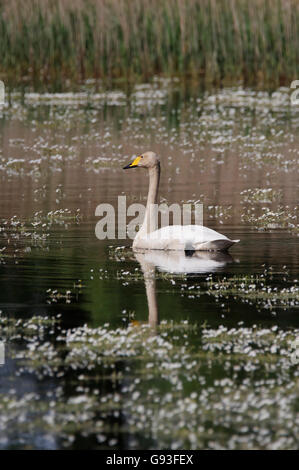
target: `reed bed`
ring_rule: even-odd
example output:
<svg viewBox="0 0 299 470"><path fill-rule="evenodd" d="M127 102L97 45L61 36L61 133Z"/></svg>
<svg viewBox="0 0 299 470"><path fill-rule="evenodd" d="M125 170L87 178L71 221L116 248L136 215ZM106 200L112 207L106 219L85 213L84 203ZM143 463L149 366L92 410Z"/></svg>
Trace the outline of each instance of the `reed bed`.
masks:
<svg viewBox="0 0 299 470"><path fill-rule="evenodd" d="M0 77L18 81L37 79L48 82L59 79L83 80L89 78L100 78L104 79L123 78L127 80L146 79L156 74L171 76L190 77L216 83L223 81L253 83L264 82L288 83L292 79L298 78L298 38L299 4L296 0L98 0L1 0L0 8Z"/></svg>

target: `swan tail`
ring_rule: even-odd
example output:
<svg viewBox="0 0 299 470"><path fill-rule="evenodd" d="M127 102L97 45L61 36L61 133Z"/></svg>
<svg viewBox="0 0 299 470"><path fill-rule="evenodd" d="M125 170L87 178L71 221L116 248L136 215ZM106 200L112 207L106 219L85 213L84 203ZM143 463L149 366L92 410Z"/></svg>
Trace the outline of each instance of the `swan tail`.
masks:
<svg viewBox="0 0 299 470"><path fill-rule="evenodd" d="M217 239L212 241L206 242L193 243L193 249L196 251L224 251L228 250L231 246L240 241L240 240L221 239Z"/></svg>

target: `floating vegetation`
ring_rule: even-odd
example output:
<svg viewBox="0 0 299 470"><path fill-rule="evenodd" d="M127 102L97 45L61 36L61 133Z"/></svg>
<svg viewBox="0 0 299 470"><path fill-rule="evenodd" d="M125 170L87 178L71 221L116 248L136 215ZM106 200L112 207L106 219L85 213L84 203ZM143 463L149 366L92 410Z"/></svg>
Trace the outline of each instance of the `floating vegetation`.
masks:
<svg viewBox="0 0 299 470"><path fill-rule="evenodd" d="M0 257L5 258L15 258L23 254L30 253L32 247L37 247L44 250L47 247L53 227L61 227L65 230L69 229L71 224L79 224L81 219L80 208L75 211L68 209L59 209L45 213L41 211L36 212L31 220L24 220L15 216L8 219L0 220L0 240L5 246L1 248Z"/></svg>
<svg viewBox="0 0 299 470"><path fill-rule="evenodd" d="M31 105L36 106L42 104L47 104L63 106L67 106L90 105L99 104L111 106L125 106L127 103L126 95L121 91L109 91L101 93L80 92L74 93L75 92L63 93L25 93L25 103Z"/></svg>
<svg viewBox="0 0 299 470"><path fill-rule="evenodd" d="M35 239L41 238L42 239L49 237L49 233L47 233L50 229L52 225L57 224L62 226L67 229L68 227L68 223L75 222L79 222L80 218L80 208L76 212L66 209L59 209L61 210L51 211L45 215L40 212L35 213L33 219L30 221L24 221L15 216L8 220L2 220L0 225L2 235L7 238L18 238L21 236L24 238L32 237L30 238Z"/></svg>
<svg viewBox="0 0 299 470"><path fill-rule="evenodd" d="M59 301L63 301L68 304L70 304L72 301L72 297L75 295L70 291L72 290L67 290L63 293L55 289L50 289L50 287L47 291L48 297L48 303L56 303Z"/></svg>
<svg viewBox="0 0 299 470"><path fill-rule="evenodd" d="M201 285L199 286L193 285L190 292L190 287L186 290L186 285L182 285L181 289L184 293L189 291L191 295L201 295L205 293L212 296L217 299L227 299L232 298L241 300L252 305L256 305L258 309L269 309L275 313L275 309L285 309L299 307L299 287L296 281L283 281L279 275L276 279L270 270L262 274L225 277L216 279L211 275L207 278L206 288Z"/></svg>
<svg viewBox="0 0 299 470"><path fill-rule="evenodd" d="M128 258L128 259L132 259L132 256L133 254L131 249L128 250L124 245L120 246L115 246L111 245L110 244L108 253L109 259L119 261L119 262L124 261Z"/></svg>
<svg viewBox="0 0 299 470"><path fill-rule="evenodd" d="M282 308L284 309L298 307L299 305L299 286L293 286L289 288L283 288L279 289L278 287L265 286L263 282L255 283L254 277L252 277L251 282L246 285L245 278L237 281L234 278L222 281L219 283L214 284L208 293L218 298L223 298L229 296L239 297L242 301L246 301L252 304L257 304L257 307L269 309Z"/></svg>
<svg viewBox="0 0 299 470"><path fill-rule="evenodd" d="M186 321L176 323L163 321L154 331L150 326L132 324L126 328L112 328L108 323L95 329L86 326L65 330L56 325L58 347L54 349L51 341L44 341L44 332L53 330L53 323L35 316L25 325L26 329L19 328L19 334L9 339L10 350L20 335L23 339L23 348L11 353L20 365L19 374L32 374L41 380L52 377L59 381L45 393L25 393L21 398L11 384L9 394L0 394L0 446L6 448L13 434L15 447L31 446L37 432L42 443L46 438L49 446L59 436L63 447L70 449L78 439L94 438L94 448L117 447L123 432L130 432L132 440L129 448L138 448L145 438L150 448L271 449L296 449L299 426L296 411L299 380L298 369L294 363L293 347L299 334L299 329L262 328L256 325L250 328L239 325L230 329L221 325L217 328L199 327ZM112 391L104 391L101 384L104 378L112 380L114 386ZM64 385L67 377L71 378L72 390L66 391ZM117 425L113 424L113 419L122 415L124 419ZM194 335L197 339L197 346L191 341ZM211 433L211 422L216 425ZM36 333L32 338L31 330Z"/></svg>
<svg viewBox="0 0 299 470"><path fill-rule="evenodd" d="M243 222L251 224L258 229L261 230L286 229L290 232L297 234L299 231L299 217L298 206L295 206L291 211L291 208L287 206L279 206L277 210L273 210L268 207L262 207L263 215L256 215L256 208L248 208L242 215L242 220Z"/></svg>
<svg viewBox="0 0 299 470"><path fill-rule="evenodd" d="M15 317L11 317L3 316L2 311L0 314L0 335L1 339L5 339L10 341L14 340L14 341L22 339L22 340L31 341L33 337L39 338L40 339L44 338L45 335L54 334L54 328L60 321L61 315L59 314L53 317L46 316L34 316L27 320L21 319L16 319Z"/></svg>
<svg viewBox="0 0 299 470"><path fill-rule="evenodd" d="M245 190L240 193L242 197L242 203L247 203L251 204L260 203L271 203L275 201L280 201L282 197L282 191L280 190L275 190L271 188L267 188L263 189L259 188L254 188L256 189L249 189Z"/></svg>
<svg viewBox="0 0 299 470"><path fill-rule="evenodd" d="M285 366L290 367L290 355L292 351L292 343L297 336L298 331L280 331L277 335L278 327L274 325L271 329L267 328L258 328L256 324L254 327L250 328L239 327L230 329L226 327L221 326L216 329L203 329L203 350L210 351L221 354L222 352L225 356L234 355L247 355L251 358L257 358L254 362L258 369L263 360L267 361L273 354L278 354L283 362L286 357L286 362ZM272 361L270 360L268 366L272 368Z"/></svg>
<svg viewBox="0 0 299 470"><path fill-rule="evenodd" d="M69 209L58 209L54 211L50 211L44 215L41 211L35 213L32 220L20 220L17 216L13 216L10 220L1 220L1 233L6 231L11 234L15 231L24 234L24 232L27 237L27 231L36 230L40 228L46 231L54 224L62 225L67 227L67 222L80 222L81 216L80 209L73 211Z"/></svg>
<svg viewBox="0 0 299 470"><path fill-rule="evenodd" d="M82 171L100 173L107 170L118 170L120 161L126 161L132 155L124 155L124 142L129 141L132 152L140 153L140 148L150 148L154 137L162 152L163 164L168 167L170 188L181 177L182 167L175 157L176 152L185 160L201 174L212 164L215 168L227 165L231 154L238 154L235 162L245 184L250 172L259 170L267 172L270 185L272 174L298 172L298 149L296 145L296 129L298 117L298 107L290 105L290 89L281 87L272 93L239 88L225 88L221 91L198 93L187 102L178 102L173 109L173 100L181 86L175 82L155 78L146 86L136 85L128 95L125 111L115 103L110 103L107 91L107 103L96 100L88 105L78 102L74 107L74 101L51 101L51 94L46 94L47 101L42 93L34 106L27 103L27 95L12 93L11 102L3 108L3 114L9 121L28 121L33 128L21 142L17 139L11 139L8 149L0 158L0 172L12 178L17 176L32 178L39 185L34 190L45 197L49 190L46 185L49 171L54 174L80 166ZM200 184L195 193L189 195L209 206L216 205L214 198L204 196ZM115 119L106 119L106 107L115 112ZM83 132L73 133L79 122L85 123ZM273 196L278 202L281 188L273 188ZM254 203L254 196L243 193L241 199L250 197ZM63 196L58 186L57 198L60 202ZM150 108L144 113L144 103L150 103ZM79 159L84 147L84 165ZM169 200L169 193L160 194ZM216 204L225 208L231 204ZM285 128L285 117L290 124Z"/></svg>
<svg viewBox="0 0 299 470"><path fill-rule="evenodd" d="M209 216L209 218L213 218L217 219L218 223L223 224L223 220L224 221L231 219L232 215L232 206L230 205L226 207L224 206L214 205L216 206L208 206Z"/></svg>

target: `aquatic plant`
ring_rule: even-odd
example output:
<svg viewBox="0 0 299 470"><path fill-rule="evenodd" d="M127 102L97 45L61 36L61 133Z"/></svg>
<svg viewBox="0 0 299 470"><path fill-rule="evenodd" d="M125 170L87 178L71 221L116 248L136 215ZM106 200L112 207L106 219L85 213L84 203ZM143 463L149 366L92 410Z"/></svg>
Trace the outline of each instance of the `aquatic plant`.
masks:
<svg viewBox="0 0 299 470"><path fill-rule="evenodd" d="M20 257L30 252L33 247L41 249L47 249L52 229L58 226L66 231L70 226L80 224L81 216L80 209L76 210L64 209L57 209L45 213L38 211L29 219L25 219L20 217L14 216L8 219L0 219L0 242L5 245L0 249L0 259L13 258Z"/></svg>
<svg viewBox="0 0 299 470"><path fill-rule="evenodd" d="M187 322L163 322L154 329L146 325L131 324L126 328L112 328L108 323L96 328L85 326L66 330L61 327L57 318L34 317L25 322L0 317L0 326L15 323L15 336L9 336L6 328L1 332L9 345L13 360L19 364L18 374L31 374L42 382L54 378L52 385L45 393L41 390L19 396L13 381L10 385L9 393L0 393L0 447L5 448L13 436L15 446L22 448L26 442L32 447L38 432L40 445L51 445L59 435L61 447L70 448L78 439L92 438L93 448L118 447L123 433L131 433L130 448L139 448L145 438L154 448L221 449L295 449L297 445L298 421L296 410L298 395L298 369L292 358L292 345L298 336L298 329L288 328L284 330L276 326L268 328L258 326L246 327L240 322L235 328L200 326ZM16 341L23 346L14 350L13 346ZM67 380L71 381L72 387L64 387ZM108 390L105 384L110 382L114 386ZM44 337L52 332L49 342ZM197 337L196 346L192 340L193 335Z"/></svg>
<svg viewBox="0 0 299 470"><path fill-rule="evenodd" d="M189 284L185 282L179 283L173 288L178 290L182 295L187 295L192 298L207 294L213 297L217 300L232 300L232 299L256 306L257 310L265 309L269 310L275 315L277 309L283 309L298 308L299 304L299 290L298 281L289 279L286 271L274 276L271 267L269 270L265 270L263 274L247 275L221 276L211 274L206 278L205 282Z"/></svg>
<svg viewBox="0 0 299 470"><path fill-rule="evenodd" d="M279 206L276 211L268 207L262 207L263 214L258 215L255 207L248 208L241 216L243 222L246 222L256 227L257 229L262 230L285 229L292 233L297 234L299 231L299 219L298 206L293 207L292 209L288 206Z"/></svg>
<svg viewBox="0 0 299 470"><path fill-rule="evenodd" d="M0 38L1 74L18 81L22 80L57 81L62 88L66 77L74 79L123 77L127 79L151 76L158 73L195 77L202 80L218 82L222 80L254 82L268 81L277 83L285 82L299 75L297 62L299 6L297 0L279 0L272 2L265 0L230 0L226 1L198 0L183 2L176 0L76 0L48 1L30 0L24 3L19 0L1 2L0 13Z"/></svg>
<svg viewBox="0 0 299 470"><path fill-rule="evenodd" d="M258 203L270 203L274 201L280 201L282 197L282 192L281 190L277 190L270 188L253 188L255 189L250 189L244 190L239 194L242 196L241 201L243 203L247 203L251 204Z"/></svg>

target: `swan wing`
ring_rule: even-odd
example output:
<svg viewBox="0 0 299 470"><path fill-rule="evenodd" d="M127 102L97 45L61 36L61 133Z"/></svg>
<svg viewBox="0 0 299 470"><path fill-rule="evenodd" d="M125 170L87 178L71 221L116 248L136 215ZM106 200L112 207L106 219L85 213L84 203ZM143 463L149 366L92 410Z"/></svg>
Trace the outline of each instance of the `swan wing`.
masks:
<svg viewBox="0 0 299 470"><path fill-rule="evenodd" d="M216 231L206 227L198 225L174 225L172 226L166 226L152 232L142 237L136 237L133 247L136 248L155 249L168 250L205 250L203 251L212 250L220 251L228 249L232 245L238 241L234 240L231 240Z"/></svg>

